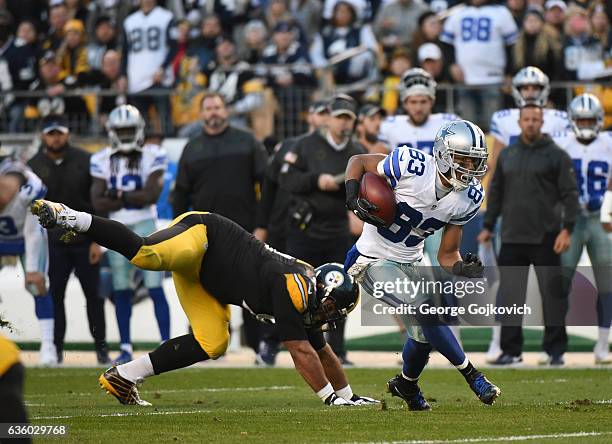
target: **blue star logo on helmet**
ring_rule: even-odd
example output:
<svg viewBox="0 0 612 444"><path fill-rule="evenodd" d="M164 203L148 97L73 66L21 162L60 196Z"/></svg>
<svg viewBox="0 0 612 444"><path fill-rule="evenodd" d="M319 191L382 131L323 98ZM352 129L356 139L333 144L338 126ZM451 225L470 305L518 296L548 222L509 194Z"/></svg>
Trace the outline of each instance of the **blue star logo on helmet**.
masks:
<svg viewBox="0 0 612 444"><path fill-rule="evenodd" d="M453 131L452 130L453 124L451 121L451 123L442 128L440 134L440 138L444 139L448 136L457 134Z"/></svg>

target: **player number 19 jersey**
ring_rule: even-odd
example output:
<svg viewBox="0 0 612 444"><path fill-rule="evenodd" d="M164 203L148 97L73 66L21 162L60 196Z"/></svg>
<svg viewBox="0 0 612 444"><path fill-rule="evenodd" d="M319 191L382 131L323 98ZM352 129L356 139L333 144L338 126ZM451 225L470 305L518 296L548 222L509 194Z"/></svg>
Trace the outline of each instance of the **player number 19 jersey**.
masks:
<svg viewBox="0 0 612 444"><path fill-rule="evenodd" d="M485 192L480 182L476 180L464 191L452 191L441 199L436 198L435 184L437 171L434 158L419 150L403 146L394 149L378 166L378 173L385 177L394 191L396 202L396 214L394 222L388 227L378 228L368 223L364 224L363 232L356 244L357 249L363 256L380 259L387 259L404 263L410 263L420 260L423 255L424 239L447 224L464 225L476 215L484 198Z"/></svg>

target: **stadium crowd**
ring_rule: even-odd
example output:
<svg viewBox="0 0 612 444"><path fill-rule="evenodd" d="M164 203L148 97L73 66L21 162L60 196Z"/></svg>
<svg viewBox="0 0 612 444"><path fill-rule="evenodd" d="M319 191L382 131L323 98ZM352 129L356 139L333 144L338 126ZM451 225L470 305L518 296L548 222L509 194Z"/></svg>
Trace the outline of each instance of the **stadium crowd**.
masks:
<svg viewBox="0 0 612 444"><path fill-rule="evenodd" d="M503 133L500 110L520 106L520 87L533 84L546 91L545 102L536 106L566 110L572 96L589 91L599 98L605 113L604 127L612 126L612 69L612 3L595 1L527 0L428 0L214 0L122 1L0 0L0 133L41 133L42 145L38 161L60 166L67 154L49 154L63 149L67 138L55 148L49 136L93 135L106 126L114 148L137 142L140 147L162 137L180 137L190 140L178 164L173 217L189 209L221 213L274 247L319 266L328 261L340 262L364 224L346 210L343 172L351 155L359 153L388 153L400 142L383 122L384 116L403 116L412 105L402 90L421 82L431 100L438 128L458 115L492 132L495 142L488 147L493 174L500 149L513 144L523 128L513 134ZM153 205L162 192L160 181L168 164L164 153L152 142L150 160L138 159L149 171L141 177L125 174L126 184L112 183L113 168L133 169L133 162L119 167L111 160L114 151L95 153L90 160L92 199L86 206L113 216L146 235L154 225ZM114 300L122 339L118 363L131 361L130 323L132 290L127 278L116 271L127 265L111 255ZM168 308L158 275L146 275L144 285L153 299L162 342L168 340ZM256 328L249 343L258 354L258 362L272 365L280 343L273 332ZM61 361L65 323L64 311L56 309L54 338L47 324L47 362ZM105 322L89 293L91 330L101 364L110 361L102 333ZM466 224L463 251L478 251L477 238L483 217L479 214L472 225ZM342 333L327 339L343 363L348 364ZM78 262L94 266L99 261L87 243ZM223 188L214 186L231 175L238 171L244 183ZM62 304L65 281L72 270L61 270L60 294L51 296L56 305ZM123 141L120 121L128 121L139 131ZM535 77L513 87L512 80L518 71ZM548 95L549 82L571 82ZM527 67L540 68L549 78L544 80L532 71L520 71ZM310 218L318 212L328 214L333 223ZM258 205L255 187L263 183L263 195ZM498 336L492 354L501 354ZM567 117L559 128L569 129Z"/></svg>
<svg viewBox="0 0 612 444"><path fill-rule="evenodd" d="M75 132L89 135L93 129L103 127L105 117L115 105L130 102L155 123L153 131L166 135L193 135L199 111L197 104L205 90L221 92L227 101L233 121L252 128L258 138L293 136L307 130L302 118L313 94L321 95L338 88L363 101L379 103L389 114L399 110L397 88L401 74L411 67L421 67L430 72L438 83L459 86L451 99L446 91L440 91L435 111L448 110L451 101L454 112L488 129L491 113L508 105L510 76L527 65L541 68L552 81L595 81L605 79L612 46L610 19L612 8L609 2L545 0L468 0L314 0L226 1L218 0L118 1L0 0L0 126L4 132L32 131L46 114L66 113ZM591 89L601 98L609 125L612 121L612 91L604 85L591 85ZM566 108L568 96L562 88L554 91L551 99L556 108Z"/></svg>

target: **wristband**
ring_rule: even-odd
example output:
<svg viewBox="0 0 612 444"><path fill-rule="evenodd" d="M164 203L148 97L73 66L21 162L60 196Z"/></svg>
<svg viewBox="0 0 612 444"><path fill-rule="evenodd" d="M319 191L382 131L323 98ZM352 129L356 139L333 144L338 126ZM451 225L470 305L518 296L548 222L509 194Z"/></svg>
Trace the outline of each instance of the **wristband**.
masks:
<svg viewBox="0 0 612 444"><path fill-rule="evenodd" d="M331 384L331 383L328 382L326 386L323 387L323 388L316 392L317 396L324 402L330 395L334 394L334 390Z"/></svg>
<svg viewBox="0 0 612 444"><path fill-rule="evenodd" d="M359 181L354 179L351 179L345 182L346 194L346 200L347 202L351 200L352 199L357 199L359 195L360 182Z"/></svg>
<svg viewBox="0 0 612 444"><path fill-rule="evenodd" d="M347 386L343 388L336 391L336 395L346 400L350 400L353 396L353 392L351 387L349 383Z"/></svg>

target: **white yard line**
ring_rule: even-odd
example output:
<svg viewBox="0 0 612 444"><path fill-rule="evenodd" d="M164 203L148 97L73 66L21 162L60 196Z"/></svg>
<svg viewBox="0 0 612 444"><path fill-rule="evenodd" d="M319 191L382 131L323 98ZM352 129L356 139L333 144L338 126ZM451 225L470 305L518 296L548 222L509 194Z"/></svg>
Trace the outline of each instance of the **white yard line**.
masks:
<svg viewBox="0 0 612 444"><path fill-rule="evenodd" d="M158 412L154 411L150 412L142 411L144 412L116 413L109 414L87 415L74 415L52 416L39 416L29 418L32 420L40 420L63 419L68 419L89 417L93 418L112 417L144 416L167 415L183 415L205 413L211 413L214 411L208 410L197 410L193 411L168 411Z"/></svg>
<svg viewBox="0 0 612 444"><path fill-rule="evenodd" d="M548 439L575 438L590 437L597 436L612 435L612 431L608 431L604 432L582 432L566 433L550 434L528 435L516 435L496 437L487 437L465 438L446 440L420 440L398 441L392 441L391 444L442 444L465 443L498 442L524 441ZM375 444L375 442L370 443Z"/></svg>

